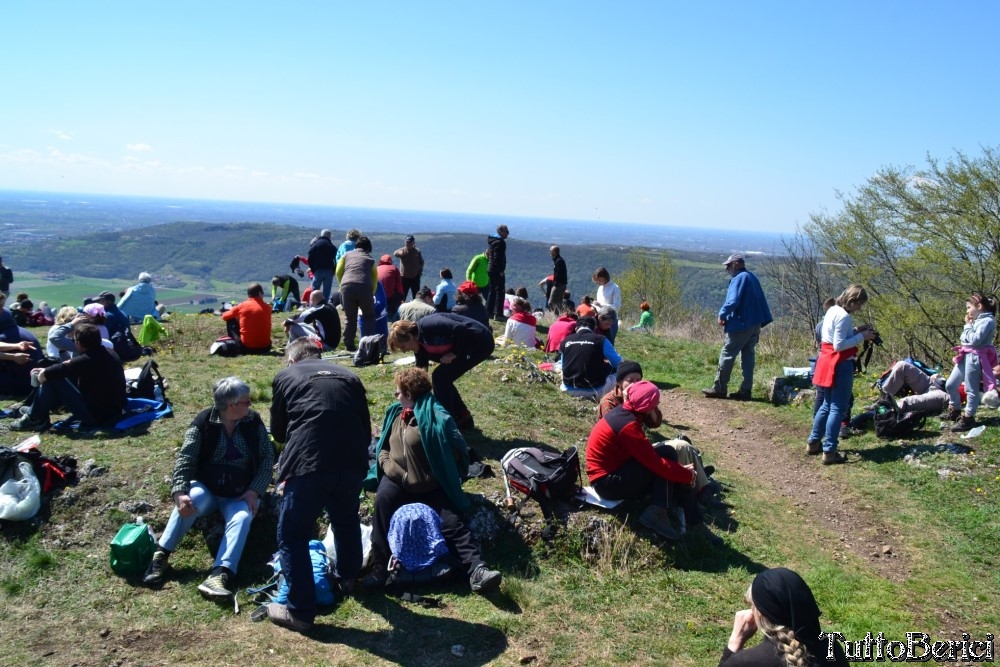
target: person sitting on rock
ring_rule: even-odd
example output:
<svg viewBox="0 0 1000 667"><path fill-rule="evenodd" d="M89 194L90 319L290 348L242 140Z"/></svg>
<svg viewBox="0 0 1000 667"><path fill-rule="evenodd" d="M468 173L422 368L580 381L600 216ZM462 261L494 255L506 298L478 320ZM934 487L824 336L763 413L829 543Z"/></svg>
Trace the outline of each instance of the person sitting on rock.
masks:
<svg viewBox="0 0 1000 667"><path fill-rule="evenodd" d="M263 288L258 282L252 282L247 289L247 299L239 304L222 313L221 318L227 322L227 334L237 343L239 354L265 354L271 351L271 306L263 301L264 293Z"/></svg>
<svg viewBox="0 0 1000 667"><path fill-rule="evenodd" d="M639 522L667 539L678 540L683 536L671 525L670 500L672 495L676 504L684 509L687 534L699 536L715 545L721 544L721 539L710 532L705 526L698 508L694 492L698 479L693 466L678 464L676 449L663 443L654 446L645 435L640 422L643 416L659 405L659 388L649 381L641 380L630 385L626 391L624 403L609 412L595 424L588 438L586 449L587 474L591 484L600 497L612 500L639 499L649 494L652 500L639 517Z"/></svg>
<svg viewBox="0 0 1000 667"><path fill-rule="evenodd" d="M441 532L450 551L454 553L465 568L473 592L485 593L496 589L502 581L502 573L488 568L482 559L479 546L462 518L470 509L470 501L462 489L462 480L469 466L468 448L451 415L433 396L431 378L424 369L410 368L395 373L397 401L387 408L376 452L377 462L369 473L367 484L377 484L374 506L372 546L374 564L371 573L361 581L367 589L385 586L390 552L388 537L390 521L395 511L405 504L423 503L441 516Z"/></svg>
<svg viewBox="0 0 1000 667"><path fill-rule="evenodd" d="M227 599L234 596L229 584L236 575L245 543L262 498L271 482L274 452L267 429L260 416L251 409L250 386L244 381L235 376L220 379L213 388L214 406L199 413L188 428L174 466L171 494L174 507L143 580L146 585L162 585L169 569L168 559L198 518L218 511L223 517L225 528L212 570L198 589L208 599Z"/></svg>

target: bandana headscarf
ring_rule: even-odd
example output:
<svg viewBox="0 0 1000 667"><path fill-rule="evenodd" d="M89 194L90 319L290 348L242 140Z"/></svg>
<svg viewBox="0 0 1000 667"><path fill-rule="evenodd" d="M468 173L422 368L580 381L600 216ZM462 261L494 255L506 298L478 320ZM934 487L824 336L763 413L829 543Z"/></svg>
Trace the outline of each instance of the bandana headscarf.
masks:
<svg viewBox="0 0 1000 667"><path fill-rule="evenodd" d="M657 406L659 402L660 394L658 387L650 381L641 380L630 385L626 391L626 398L622 406L627 410L636 413L647 413Z"/></svg>
<svg viewBox="0 0 1000 667"><path fill-rule="evenodd" d="M785 626L793 630L798 640L807 646L810 653L815 657L825 656L825 642L819 640L820 627L819 622L820 611L811 590L803 579L796 573L786 568L772 568L759 573L754 580L751 589L751 597L754 604L761 614L776 624Z"/></svg>

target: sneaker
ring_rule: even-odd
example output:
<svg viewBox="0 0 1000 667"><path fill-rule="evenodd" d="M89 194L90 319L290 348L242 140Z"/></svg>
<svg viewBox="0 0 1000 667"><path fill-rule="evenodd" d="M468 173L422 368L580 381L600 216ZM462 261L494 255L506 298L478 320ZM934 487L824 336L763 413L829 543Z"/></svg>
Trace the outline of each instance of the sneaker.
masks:
<svg viewBox="0 0 1000 667"><path fill-rule="evenodd" d="M9 427L11 431L43 431L51 426L48 419L42 420L33 420L29 414L24 414L22 417L12 422Z"/></svg>
<svg viewBox="0 0 1000 667"><path fill-rule="evenodd" d="M704 397L708 398L719 399L723 399L727 398L727 394L723 391L717 391L713 388L714 389L702 389L701 391Z"/></svg>
<svg viewBox="0 0 1000 667"><path fill-rule="evenodd" d="M747 401L751 401L752 397L751 392L745 392L741 390L741 391L734 392L729 394L728 397L730 400Z"/></svg>
<svg viewBox="0 0 1000 667"><path fill-rule="evenodd" d="M313 622L296 618L286 605L272 602L266 606L268 618L275 624L298 632L308 632L313 626Z"/></svg>
<svg viewBox="0 0 1000 667"><path fill-rule="evenodd" d="M953 408L949 408L939 416L942 421L954 422L958 421L961 417L963 413L960 409Z"/></svg>
<svg viewBox="0 0 1000 667"><path fill-rule="evenodd" d="M499 571L491 570L483 563L480 563L473 571L469 579L470 586L473 592L481 593L485 594L498 588L502 580L502 575Z"/></svg>
<svg viewBox="0 0 1000 667"><path fill-rule="evenodd" d="M680 535L675 531L670 522L670 516L668 510L662 507L655 505L649 505L641 514L639 518L639 523L644 526L652 530L668 540L676 541L680 539Z"/></svg>
<svg viewBox="0 0 1000 667"><path fill-rule="evenodd" d="M807 444L807 455L818 455L822 453L821 441L817 440L810 440Z"/></svg>
<svg viewBox="0 0 1000 667"><path fill-rule="evenodd" d="M217 568L203 583L198 586L198 590L207 598L229 598L233 596L233 592L227 588L228 584L229 574L222 568Z"/></svg>
<svg viewBox="0 0 1000 667"><path fill-rule="evenodd" d="M687 532L687 538L692 539L701 540L709 543L711 546L718 547L724 546L725 542L721 537L714 534L703 522L691 527Z"/></svg>
<svg viewBox="0 0 1000 667"><path fill-rule="evenodd" d="M18 413L22 415L26 415L30 413L31 407L30 405L23 405L18 408Z"/></svg>
<svg viewBox="0 0 1000 667"><path fill-rule="evenodd" d="M708 487L707 487L697 494L697 500L704 508L711 510L727 510L729 506L716 494L708 490Z"/></svg>
<svg viewBox="0 0 1000 667"><path fill-rule="evenodd" d="M849 439L850 437L862 435L863 431L859 429L853 427L849 425L843 425L839 432L839 439Z"/></svg>
<svg viewBox="0 0 1000 667"><path fill-rule="evenodd" d="M170 553L162 549L158 549L154 552L152 560L146 571L143 579L143 583L150 586L157 586L163 583L170 568L168 560Z"/></svg>
<svg viewBox="0 0 1000 667"><path fill-rule="evenodd" d="M847 456L838 451L823 452L822 461L822 465L842 464L847 462Z"/></svg>
<svg viewBox="0 0 1000 667"><path fill-rule="evenodd" d="M950 432L963 432L971 430L976 424L975 417L963 413L952 425L950 428Z"/></svg>

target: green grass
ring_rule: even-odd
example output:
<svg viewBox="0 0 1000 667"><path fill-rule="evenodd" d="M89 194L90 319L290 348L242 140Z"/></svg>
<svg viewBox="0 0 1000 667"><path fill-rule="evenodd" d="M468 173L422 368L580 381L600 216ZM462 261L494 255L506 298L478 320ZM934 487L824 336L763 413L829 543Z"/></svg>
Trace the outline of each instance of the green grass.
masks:
<svg viewBox="0 0 1000 667"><path fill-rule="evenodd" d="M728 496L740 525L719 551L697 544L665 548L623 516L595 511L572 512L569 523L548 542L503 529L483 546L486 559L505 573L501 596L488 601L457 585L439 592L445 607L430 610L373 595L348 600L320 620L321 626L307 639L202 600L195 589L211 565L212 554L199 530L191 531L172 560L176 572L162 590L152 591L111 574L107 547L121 523L132 517L123 506L138 499L152 505L145 518L161 531L169 514L167 477L189 419L209 403L212 383L221 376L237 374L252 384L255 407L267 415L271 380L282 364L278 357L217 358L206 355L209 343L224 330L218 317L177 316L156 358L168 380L177 416L154 423L148 433L90 438L43 434L42 451L48 455L71 454L109 468L105 476L88 479L54 497L39 522L4 526L0 541L0 626L18 631L3 634L7 663L102 664L246 664L254 662L317 664L518 664L521 657L536 656L535 664L708 665L717 661L746 588L759 568L782 564L799 571L811 585L823 611L823 625L857 638L869 630L895 637L915 628L935 634L948 619L979 634L997 626L996 505L1000 443L992 427L978 440L964 476L941 480L935 467L915 468L903 462L897 446L865 436L843 444L864 458L861 464L821 471L839 483L847 502L857 503L891 526L912 567L892 582L851 554L836 557L800 527L803 511L755 480L725 469L716 473L736 490ZM497 360L474 369L459 385L482 431L468 440L498 470L498 459L508 448L533 443L582 446L593 421L592 407L563 396L548 376L533 369L540 353L497 352ZM618 345L626 358L640 359L650 380L691 393L710 383L719 349L709 326L707 342L621 332ZM751 419L769 420L780 427L774 445L775 461L798 455L812 413L808 406L775 407L757 402L747 407ZM266 579L265 562L275 548L273 518L256 520L237 583L244 588ZM766 334L759 348L757 390L784 365L803 365L793 347L778 332ZM375 424L392 399L392 365L356 370L367 386ZM465 488L495 506L503 501L502 479L472 479ZM954 459L940 454L926 462L953 465ZM717 443L698 443L710 459ZM451 655L455 644L466 647L463 660ZM275 317L274 336L280 340L280 317ZM858 406L868 398L858 383ZM8 445L20 439L2 430Z"/></svg>

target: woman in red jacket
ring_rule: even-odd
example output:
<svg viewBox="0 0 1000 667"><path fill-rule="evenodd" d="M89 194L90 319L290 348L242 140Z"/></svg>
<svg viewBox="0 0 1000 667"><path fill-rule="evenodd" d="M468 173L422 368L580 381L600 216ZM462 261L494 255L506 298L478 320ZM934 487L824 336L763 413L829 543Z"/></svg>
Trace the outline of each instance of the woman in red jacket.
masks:
<svg viewBox="0 0 1000 667"><path fill-rule="evenodd" d="M696 503L694 488L697 478L692 466L682 466L677 461L676 451L664 443L653 446L642 430L642 417L658 408L660 391L652 382L641 380L630 385L626 391L624 403L608 412L593 428L587 442L587 474L594 489L603 499L618 500L651 496L651 503L640 515L639 522L668 539L677 540L682 536L671 525L669 509L670 495L683 510L689 533L701 535L713 544L721 544L721 539L708 531Z"/></svg>

